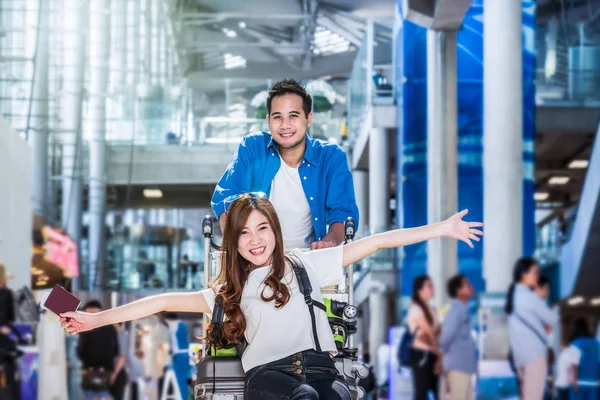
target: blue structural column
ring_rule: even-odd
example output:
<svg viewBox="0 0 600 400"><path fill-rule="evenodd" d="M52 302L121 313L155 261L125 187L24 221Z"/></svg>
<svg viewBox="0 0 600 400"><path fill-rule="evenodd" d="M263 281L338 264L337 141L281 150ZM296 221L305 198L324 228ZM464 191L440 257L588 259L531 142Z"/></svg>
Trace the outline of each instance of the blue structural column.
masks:
<svg viewBox="0 0 600 400"><path fill-rule="evenodd" d="M427 224L427 167L426 163L427 117L427 44L426 29L405 21L400 33L403 37L397 40L404 44L398 53L403 71L396 75L398 92L401 97L398 102L400 108L397 113L398 117L397 158L397 174L398 180L396 185L398 206L397 216L400 227L408 227ZM410 296L412 289L412 281L415 275L426 272L426 254L427 246L424 242L403 248L402 274L402 296Z"/></svg>
<svg viewBox="0 0 600 400"><path fill-rule="evenodd" d="M397 68L398 105L397 172L396 196L399 206L397 221L398 227L410 227L427 223L427 72L427 41L426 29L405 21L399 33L396 64ZM474 0L457 35L458 123L458 209L468 208L470 220L483 220L484 191L483 172L483 105L483 36L484 32L483 7L484 0ZM535 7L533 1L524 0L522 4L523 71L522 78L522 146L523 150L522 207L512 212L522 213L521 223L522 235L522 254L531 255L535 249L535 235L533 189L534 158L533 154L535 110L535 90L533 81L535 69L534 37L535 31ZM402 296L411 296L413 278L420 273L426 273L427 257L427 247L424 243L403 248L402 274ZM473 250L461 242L458 246L458 270L470 278L479 293L487 290L482 268L483 246L479 245ZM501 267L510 274L512 264Z"/></svg>

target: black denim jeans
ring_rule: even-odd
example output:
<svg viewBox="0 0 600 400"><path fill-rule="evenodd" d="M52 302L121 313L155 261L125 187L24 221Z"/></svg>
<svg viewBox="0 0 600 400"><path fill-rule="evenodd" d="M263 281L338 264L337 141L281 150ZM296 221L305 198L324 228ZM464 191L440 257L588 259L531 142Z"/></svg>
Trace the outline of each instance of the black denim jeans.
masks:
<svg viewBox="0 0 600 400"><path fill-rule="evenodd" d="M437 360L437 356L431 352L411 348L410 365L412 371L413 387L413 400L425 400L430 398L428 393L432 394L434 399L438 400L438 392L439 378L434 372L435 364Z"/></svg>
<svg viewBox="0 0 600 400"><path fill-rule="evenodd" d="M313 350L307 350L288 357L253 368L247 372L245 383L245 400L351 400L349 388L337 370L333 358L327 353L319 353Z"/></svg>

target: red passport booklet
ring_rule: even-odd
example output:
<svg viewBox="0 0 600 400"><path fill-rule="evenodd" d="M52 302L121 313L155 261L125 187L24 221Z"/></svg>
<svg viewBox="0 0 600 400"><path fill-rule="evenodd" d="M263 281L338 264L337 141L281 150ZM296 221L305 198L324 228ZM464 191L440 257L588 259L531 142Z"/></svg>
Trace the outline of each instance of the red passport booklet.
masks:
<svg viewBox="0 0 600 400"><path fill-rule="evenodd" d="M62 313L70 311L76 311L79 306L81 302L77 297L65 289L61 285L56 284L49 295L43 306L57 315L59 315Z"/></svg>

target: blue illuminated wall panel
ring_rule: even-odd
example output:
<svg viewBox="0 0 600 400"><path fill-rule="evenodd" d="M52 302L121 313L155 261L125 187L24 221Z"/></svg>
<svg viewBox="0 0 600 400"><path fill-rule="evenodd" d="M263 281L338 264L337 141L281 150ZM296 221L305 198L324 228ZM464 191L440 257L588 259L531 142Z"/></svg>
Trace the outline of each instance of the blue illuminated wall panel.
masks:
<svg viewBox="0 0 600 400"><path fill-rule="evenodd" d="M426 149L427 127L427 83L426 30L406 21L399 33L397 53L397 75L398 95L397 186L397 198L402 207L398 215L398 226L410 227L427 223L427 180ZM483 220L483 175L482 171L483 131L483 0L474 0L464 20L463 28L458 32L457 42L458 108L458 159L459 209L468 208L470 220ZM524 41L523 58L523 127L524 161L523 248L524 254L532 255L535 247L534 203L533 199L534 181L535 90L534 85L535 63L535 5L533 1L525 0L523 4L523 37ZM405 254L402 265L402 296L411 295L413 277L426 271L426 244L419 244L404 248ZM478 292L486 289L482 274L483 245L479 245L473 250L461 242L458 248L459 270L470 278Z"/></svg>

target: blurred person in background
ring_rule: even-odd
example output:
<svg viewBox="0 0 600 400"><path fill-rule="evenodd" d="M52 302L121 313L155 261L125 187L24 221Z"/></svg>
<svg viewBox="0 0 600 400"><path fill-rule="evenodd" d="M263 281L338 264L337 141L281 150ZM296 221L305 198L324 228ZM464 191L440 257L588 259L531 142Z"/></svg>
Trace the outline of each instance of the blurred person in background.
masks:
<svg viewBox="0 0 600 400"><path fill-rule="evenodd" d="M413 281L412 303L408 309L407 320L408 328L413 336L410 360L410 364L413 380L413 399L418 400L428 399L431 395L434 399L438 399L439 376L442 370L441 365L441 356L438 343L438 339L440 332L440 324L437 310L427 303L434 297L433 281L426 275L419 275Z"/></svg>
<svg viewBox="0 0 600 400"><path fill-rule="evenodd" d="M115 361L115 366L113 374L115 377L113 382L110 387L110 392L114 400L124 400L125 389L126 389L129 379L126 368L127 363L127 359L129 356L129 338L127 330L124 327L122 323L113 325L117 333L119 345L119 354Z"/></svg>
<svg viewBox="0 0 600 400"><path fill-rule="evenodd" d="M547 336L552 330L552 326L558 322L558 316L536 292L539 276L539 268L536 260L529 257L523 257L516 261L513 272L513 281L509 288L506 299L505 311L508 316L508 325L510 345L514 365L517 370L520 386L521 400L539 400L543 399L546 381L548 362L548 341Z"/></svg>
<svg viewBox="0 0 600 400"><path fill-rule="evenodd" d="M109 389L115 382L117 377L115 373L115 361L120 354L119 349L119 344L117 332L113 325L107 325L91 331L82 333L79 337L77 347L77 354L82 364L82 387L85 400L110 400L112 399ZM87 313L97 313L103 310L100 302L96 300L91 300L83 306L83 311Z"/></svg>
<svg viewBox="0 0 600 400"><path fill-rule="evenodd" d="M558 357L556 369L556 377L554 385L557 390L557 400L570 400L571 396L571 387L573 380L573 367L579 364L579 351L567 342L562 344L560 353Z"/></svg>
<svg viewBox="0 0 600 400"><path fill-rule="evenodd" d="M145 398L143 391L144 386L142 382L145 382L146 378L145 370L143 360L145 355L142 349L137 349L128 364L129 373L130 381L130 400L141 400Z"/></svg>
<svg viewBox="0 0 600 400"><path fill-rule="evenodd" d="M166 313L165 317L169 330L173 369L177 380L177 382L182 399L186 399L188 396L188 381L191 375L191 368L189 360L189 339L188 330L186 324L178 319L177 313Z"/></svg>
<svg viewBox="0 0 600 400"><path fill-rule="evenodd" d="M473 388L472 383L473 375L477 373L477 359L475 343L471 334L471 316L469 310L469 302L474 293L473 287L466 276L459 274L454 276L448 281L447 288L448 294L452 300L442 325L440 339L440 348L443 355L443 365L446 376L449 395L450 400L469 400L473 398Z"/></svg>
<svg viewBox="0 0 600 400"><path fill-rule="evenodd" d="M15 319L14 297L13 293L7 286L7 281L13 277L11 274L7 273L6 268L3 263L0 262L0 325L5 326L10 326L14 323Z"/></svg>
<svg viewBox="0 0 600 400"><path fill-rule="evenodd" d="M0 399L5 400L21 400L20 373L18 358L22 356L23 352L17 348L17 346L15 342L9 338L10 328L6 326L0 325Z"/></svg>
<svg viewBox="0 0 600 400"><path fill-rule="evenodd" d="M554 350L551 345L554 341L553 336L553 332L549 332L547 335L547 342L549 345L547 351L548 356L547 359L548 368L547 371L547 382L546 393L545 398L549 398L551 393L553 393L554 379L554 374L555 354ZM540 275L535 290L538 295L542 300L548 304L548 300L550 295L550 282L548 278L544 275Z"/></svg>
<svg viewBox="0 0 600 400"><path fill-rule="evenodd" d="M597 400L599 396L598 379L600 374L599 361L599 345L598 341L592 334L587 322L584 318L579 318L574 322L573 333L571 336L570 347L572 352L571 379L571 399L576 400Z"/></svg>
<svg viewBox="0 0 600 400"><path fill-rule="evenodd" d="M547 301L549 297L550 293L550 283L549 279L545 276L544 275L540 275L535 289L536 293L545 301Z"/></svg>

